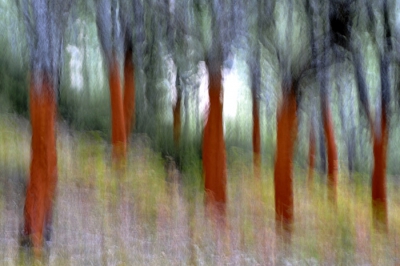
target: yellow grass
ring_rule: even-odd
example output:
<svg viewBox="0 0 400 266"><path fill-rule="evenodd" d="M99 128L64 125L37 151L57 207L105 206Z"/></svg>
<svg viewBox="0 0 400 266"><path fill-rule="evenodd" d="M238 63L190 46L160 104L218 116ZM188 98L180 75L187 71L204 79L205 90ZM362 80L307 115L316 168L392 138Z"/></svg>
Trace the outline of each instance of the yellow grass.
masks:
<svg viewBox="0 0 400 266"><path fill-rule="evenodd" d="M58 195L55 204L53 239L44 262L54 265L227 265L400 265L400 182L388 176L389 214L389 232L386 236L372 229L369 183L365 181L353 182L344 174L339 176L338 199L336 207L327 201L325 179L316 177L312 190L308 189L304 169L295 169L295 224L291 245L284 244L275 233L273 179L273 169L263 169L263 178L259 181L252 179L252 167L236 160L229 166L228 183L228 216L226 228L219 227L206 216L203 204L203 195L200 187L193 189L180 184L166 182L168 175L178 175L176 179L184 179L200 173L180 173L165 167L160 155L151 151L143 136L137 136L131 144L125 172L114 170L110 162L110 146L93 133L79 134L60 127L58 135L58 166L59 170ZM30 263L29 258L18 247L18 228L21 223L22 205L11 203L23 201L22 193L6 194L21 188L10 186L14 178L22 177L26 180L29 167L29 124L23 120L16 123L8 116L1 116L0 121L0 163L4 171L0 173L0 265L21 265ZM366 176L355 176L356 180L366 179Z"/></svg>

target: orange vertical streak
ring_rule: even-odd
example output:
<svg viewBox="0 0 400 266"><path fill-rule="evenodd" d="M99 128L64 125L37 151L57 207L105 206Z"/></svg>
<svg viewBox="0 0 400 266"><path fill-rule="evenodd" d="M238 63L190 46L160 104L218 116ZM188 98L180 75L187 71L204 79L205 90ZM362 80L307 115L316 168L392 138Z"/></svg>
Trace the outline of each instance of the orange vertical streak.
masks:
<svg viewBox="0 0 400 266"><path fill-rule="evenodd" d="M383 229L383 231L388 231L387 203L386 182L386 169L387 153L388 135L387 120L386 115L384 107L381 114L381 130L380 134L374 131L373 140L373 145L374 165L372 177L372 199L373 219L375 228L379 229Z"/></svg>
<svg viewBox="0 0 400 266"><path fill-rule="evenodd" d="M126 158L126 132L124 116L123 102L120 81L118 62L114 58L109 67L109 84L111 104L112 126L112 144L113 148L112 155L114 160L120 162Z"/></svg>
<svg viewBox="0 0 400 266"><path fill-rule="evenodd" d="M203 166L205 177L205 197L206 205L217 211L220 216L224 217L226 212L226 203L227 199L226 192L226 163L225 146L223 132L223 116L222 91L222 79L221 72L219 71L216 73L209 73L209 96L210 102L209 107L208 118L204 129L203 142L203 151L202 155L203 161Z"/></svg>
<svg viewBox="0 0 400 266"><path fill-rule="evenodd" d="M257 98L255 96L253 91L253 98L252 96L253 106L252 114L253 116L253 147L253 173L256 178L260 179L261 177L261 172L260 174L261 166L261 150L260 131L259 110Z"/></svg>
<svg viewBox="0 0 400 266"><path fill-rule="evenodd" d="M134 67L132 59L132 51L128 49L125 55L124 68L124 94L123 103L124 111L125 129L126 127L125 133L126 139L129 139L130 134L134 127L135 123L135 90L134 71Z"/></svg>
<svg viewBox="0 0 400 266"><path fill-rule="evenodd" d="M36 254L40 253L41 248L43 244L43 232L47 222L51 222L52 204L55 194L57 179L57 169L56 136L55 128L56 118L56 104L53 84L46 74L41 74L37 83L32 76L30 84L30 110L32 131L30 176L26 194L24 213L24 236L29 238L29 240L33 245Z"/></svg>
<svg viewBox="0 0 400 266"><path fill-rule="evenodd" d="M323 114L324 132L327 146L328 168L328 177L327 181L328 185L328 198L335 204L337 200L337 179L338 159L334 131L332 117L330 109L328 105L326 105L324 110L322 110Z"/></svg>
<svg viewBox="0 0 400 266"><path fill-rule="evenodd" d="M282 228L290 240L290 238L294 216L293 182L292 180L293 168L293 161L294 148L297 135L296 97L293 89L288 96L283 98L283 99L277 113L277 143L275 159L274 174L275 206L277 232L281 232Z"/></svg>

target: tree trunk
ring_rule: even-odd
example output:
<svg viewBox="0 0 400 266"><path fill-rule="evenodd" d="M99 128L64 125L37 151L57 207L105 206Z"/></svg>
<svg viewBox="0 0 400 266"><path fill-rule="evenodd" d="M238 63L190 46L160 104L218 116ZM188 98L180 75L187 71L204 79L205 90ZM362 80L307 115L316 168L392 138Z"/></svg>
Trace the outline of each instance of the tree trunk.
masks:
<svg viewBox="0 0 400 266"><path fill-rule="evenodd" d="M181 128L181 106L182 92L180 86L179 77L180 79L179 73L177 73L176 89L177 97L175 104L173 107L173 135L174 143L175 147L178 147L180 142Z"/></svg>
<svg viewBox="0 0 400 266"><path fill-rule="evenodd" d="M125 54L124 71L124 96L123 100L125 129L126 127L125 134L127 140L128 140L133 129L135 124L135 86L134 71L134 67L132 59L132 50L128 49Z"/></svg>
<svg viewBox="0 0 400 266"><path fill-rule="evenodd" d="M260 174L261 166L261 151L260 130L259 108L259 106L258 101L254 90L252 90L252 94L253 108L252 112L253 118L253 173L256 178L259 179L261 178L261 172Z"/></svg>
<svg viewBox="0 0 400 266"><path fill-rule="evenodd" d="M322 110L323 118L323 124L324 130L327 149L328 169L328 176L327 180L328 188L328 197L332 202L336 203L337 197L337 177L338 161L333 124L332 117L329 105L326 100Z"/></svg>
<svg viewBox="0 0 400 266"><path fill-rule="evenodd" d="M40 254L44 236L44 230L50 228L52 217L52 204L55 194L57 179L57 169L56 136L55 128L56 118L56 101L54 85L47 74L42 74L38 77L31 77L30 86L30 110L32 131L30 176L26 194L24 213L24 229L22 233L25 241L29 241L21 244L32 244L36 255ZM51 237L46 234L46 238Z"/></svg>
<svg viewBox="0 0 400 266"><path fill-rule="evenodd" d="M208 118L204 129L203 142L203 152L202 156L203 162L203 166L205 177L205 198L206 206L223 219L226 214L226 203L227 199L226 192L226 162L225 147L223 131L223 120L222 85L222 77L220 69L214 73L209 69L209 107Z"/></svg>
<svg viewBox="0 0 400 266"><path fill-rule="evenodd" d="M309 154L308 161L309 165L308 174L308 187L311 188L313 183L313 178L315 162L316 148L316 142L315 131L312 121L310 124L309 149Z"/></svg>
<svg viewBox="0 0 400 266"><path fill-rule="evenodd" d="M386 184L386 164L387 154L388 132L387 126L386 115L382 112L381 117L380 133L376 129L373 138L373 145L374 165L372 177L372 197L373 219L375 228L382 229L387 232L388 221L387 214L387 207Z"/></svg>
<svg viewBox="0 0 400 266"><path fill-rule="evenodd" d="M290 94L284 97L277 113L277 143L275 159L274 176L275 203L276 219L276 228L278 233L284 233L286 239L290 239L294 217L294 204L293 193L292 170L292 162L297 131L297 119L296 112L297 108L295 92L291 90Z"/></svg>
<svg viewBox="0 0 400 266"><path fill-rule="evenodd" d="M124 111L122 95L120 81L119 69L118 64L114 57L109 68L109 84L111 104L112 126L112 154L113 160L117 163L121 163L126 157L126 131L124 115Z"/></svg>

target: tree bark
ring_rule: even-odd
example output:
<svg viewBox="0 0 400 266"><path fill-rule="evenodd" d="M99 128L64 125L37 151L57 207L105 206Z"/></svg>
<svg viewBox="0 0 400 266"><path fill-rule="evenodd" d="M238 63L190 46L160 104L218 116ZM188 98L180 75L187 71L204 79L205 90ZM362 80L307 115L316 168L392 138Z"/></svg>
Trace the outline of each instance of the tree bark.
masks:
<svg viewBox="0 0 400 266"><path fill-rule="evenodd" d="M132 50L128 48L125 54L124 69L124 92L123 105L124 109L125 131L126 139L128 140L133 129L135 124L135 86L134 71L134 67L132 59Z"/></svg>
<svg viewBox="0 0 400 266"><path fill-rule="evenodd" d="M389 71L389 62L387 58L381 58L381 104L380 119L376 117L378 123L375 124L373 135L373 145L374 165L372 177L372 206L374 227L379 230L386 232L388 231L387 203L386 182L387 147L389 134L388 122L389 114L390 94Z"/></svg>
<svg viewBox="0 0 400 266"><path fill-rule="evenodd" d="M35 254L40 253L44 238L44 230L50 228L52 217L52 204L55 194L57 178L56 130L55 132L56 116L56 100L54 86L53 82L46 73L42 73L35 77L31 77L30 86L30 110L32 131L30 176L26 195L24 211L24 223L23 236L28 243L33 245Z"/></svg>
<svg viewBox="0 0 400 266"><path fill-rule="evenodd" d="M386 181L386 170L388 135L386 116L383 112L381 116L380 132L375 131L373 138L373 145L374 165L372 177L372 199L373 219L375 228L380 229L387 231L388 229L387 204Z"/></svg>
<svg viewBox="0 0 400 266"><path fill-rule="evenodd" d="M279 234L284 233L286 239L290 239L294 217L293 181L292 179L293 169L293 158L295 142L297 135L297 118L296 113L297 109L296 98L293 88L289 94L290 95L284 96L281 104L277 113L277 143L275 159L274 174L275 205L276 217L276 229Z"/></svg>
<svg viewBox="0 0 400 266"><path fill-rule="evenodd" d="M181 91L179 79L180 79L179 73L178 71L176 78L177 79L176 84L176 88L177 98L175 103L173 107L173 134L174 144L176 148L179 147L181 131L181 109L182 91Z"/></svg>
<svg viewBox="0 0 400 266"><path fill-rule="evenodd" d="M117 163L121 163L126 157L126 129L125 124L123 102L121 88L120 80L119 69L117 61L114 57L109 67L109 84L111 105L112 125L112 154L113 160Z"/></svg>
<svg viewBox="0 0 400 266"><path fill-rule="evenodd" d="M254 90L252 90L252 94L253 94L252 98L253 106L252 114L253 118L253 134L252 138L253 142L253 173L256 178L259 179L261 178L261 151L260 130L259 108L259 106L258 101Z"/></svg>
<svg viewBox="0 0 400 266"><path fill-rule="evenodd" d="M327 148L328 170L327 182L328 186L328 197L332 202L336 203L337 197L337 179L338 159L336 145L335 141L334 128L333 124L332 117L329 105L327 101L324 102L327 104L323 104L323 108L322 112L323 118L323 122L326 144Z"/></svg>
<svg viewBox="0 0 400 266"><path fill-rule="evenodd" d="M226 191L226 159L224 138L223 131L223 125L222 80L221 69L215 72L211 72L209 67L209 107L208 118L204 129L203 142L203 153L202 153L205 184L205 201L207 208L209 208L223 219L226 214L226 204L227 200Z"/></svg>

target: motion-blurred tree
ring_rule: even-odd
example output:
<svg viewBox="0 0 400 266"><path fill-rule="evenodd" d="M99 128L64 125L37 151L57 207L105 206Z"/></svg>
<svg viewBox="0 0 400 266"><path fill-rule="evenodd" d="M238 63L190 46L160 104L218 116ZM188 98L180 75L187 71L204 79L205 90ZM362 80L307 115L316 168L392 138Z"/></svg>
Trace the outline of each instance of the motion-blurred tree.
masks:
<svg viewBox="0 0 400 266"><path fill-rule="evenodd" d="M30 110L32 130L30 176L26 196L24 212L24 226L21 235L21 245L32 245L36 256L41 256L43 241L50 240L53 204L57 179L57 164L55 124L56 120L56 100L60 79L62 60L64 27L67 23L69 10L74 1L56 1L48 2L44 0L16 2L24 19L25 27L25 33L30 52Z"/></svg>
<svg viewBox="0 0 400 266"><path fill-rule="evenodd" d="M114 162L120 163L126 158L127 138L126 134L127 130L125 121L123 99L121 87L118 57L118 53L124 43L121 40L121 34L118 25L119 22L117 14L117 9L118 5L117 1L103 0L98 0L96 3L96 23L98 31L99 40L103 51L106 66L108 70L111 108L112 124L112 145L113 149L112 153ZM129 43L124 46L128 47Z"/></svg>
<svg viewBox="0 0 400 266"><path fill-rule="evenodd" d="M226 189L227 176L226 169L226 157L224 136L223 129L223 99L222 76L222 70L224 63L229 53L230 40L229 31L229 19L227 10L229 9L225 1L214 0L209 3L208 11L211 17L211 27L206 45L205 52L205 60L209 78L209 86L208 90L209 100L209 107L207 119L204 129L203 138L203 155L202 155L205 184L206 202L207 207L214 211L224 219L226 215L227 192Z"/></svg>
<svg viewBox="0 0 400 266"><path fill-rule="evenodd" d="M364 6L364 15L367 19L366 25L360 25L370 34L373 44L376 46L380 72L380 107L375 108L376 114L374 119L371 113L368 95L368 89L366 81L360 52L358 49L359 42L357 38L357 32L353 29L352 35L353 39L353 47L351 47L355 71L355 75L359 99L363 112L366 116L369 125L372 138L374 163L372 175L372 202L373 218L375 227L387 231L388 229L386 181L387 149L389 135L390 107L391 93L390 66L392 59L393 39L390 21L389 2L384 0L379 3L377 12L374 12L372 6L368 3L361 1L357 4ZM355 6L347 6L349 10L347 16L351 17L355 15ZM346 27L352 27L351 23L347 22ZM382 23L381 27L376 27L379 21ZM375 14L380 14L382 18L378 19ZM384 31L380 33L379 29Z"/></svg>

